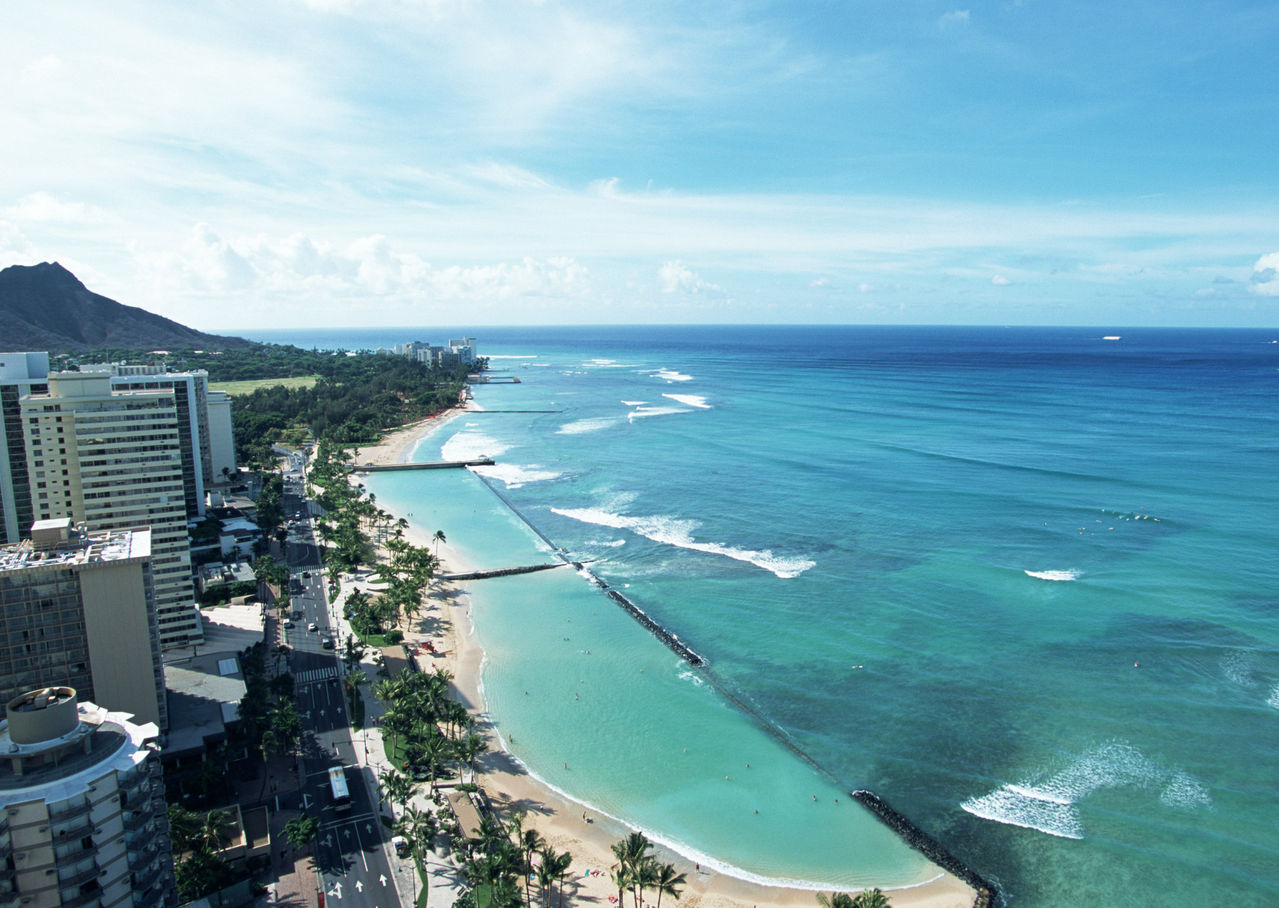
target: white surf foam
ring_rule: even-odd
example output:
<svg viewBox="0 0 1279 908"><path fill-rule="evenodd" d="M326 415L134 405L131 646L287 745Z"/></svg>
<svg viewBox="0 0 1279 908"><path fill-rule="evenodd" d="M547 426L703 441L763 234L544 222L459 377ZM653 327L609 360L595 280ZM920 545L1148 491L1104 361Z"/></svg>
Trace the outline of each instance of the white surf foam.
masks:
<svg viewBox="0 0 1279 908"><path fill-rule="evenodd" d="M685 395L665 393L662 396L669 399L674 400L687 406L704 409L711 409L710 405L706 403L706 398L698 395Z"/></svg>
<svg viewBox="0 0 1279 908"><path fill-rule="evenodd" d="M678 407L639 407L628 414L628 420L633 421L639 419L668 415L691 412L691 410Z"/></svg>
<svg viewBox="0 0 1279 908"><path fill-rule="evenodd" d="M616 539L612 540L588 540L584 545L589 548L613 548L620 547L626 544L626 539Z"/></svg>
<svg viewBox="0 0 1279 908"><path fill-rule="evenodd" d="M1223 658L1221 662L1221 669L1226 678L1240 687L1249 688L1256 687L1259 683L1254 673L1254 666L1251 659L1245 652L1232 652Z"/></svg>
<svg viewBox="0 0 1279 908"><path fill-rule="evenodd" d="M1024 572L1027 576L1048 581L1063 582L1074 581L1080 576L1080 572L1073 570L1057 570L1037 571L1025 570Z"/></svg>
<svg viewBox="0 0 1279 908"><path fill-rule="evenodd" d="M510 447L480 432L463 431L452 436L441 447L441 455L444 460L455 461L473 460L482 457L496 457L508 451Z"/></svg>
<svg viewBox="0 0 1279 908"><path fill-rule="evenodd" d="M617 417L600 417L583 419L564 424L557 430L557 434L568 435L574 435L585 434L602 430L614 425L621 420Z"/></svg>
<svg viewBox="0 0 1279 908"><path fill-rule="evenodd" d="M1277 685L1271 692L1266 702L1272 708L1279 710L1279 685Z"/></svg>
<svg viewBox="0 0 1279 908"><path fill-rule="evenodd" d="M1084 838L1084 827L1077 805L1098 790L1130 786L1147 787L1162 786L1160 800L1168 806L1187 808L1209 805L1211 801L1207 788L1184 772L1162 770L1136 748L1124 742L1111 742L1073 759L1064 769L1035 776L1017 783L1008 783L985 795L961 802L961 808L975 816L1002 823L1036 830L1054 836L1076 839Z"/></svg>
<svg viewBox="0 0 1279 908"><path fill-rule="evenodd" d="M658 377L667 381L678 382L692 381L692 376L672 370L659 370L655 373Z"/></svg>
<svg viewBox="0 0 1279 908"><path fill-rule="evenodd" d="M643 401L637 400L636 401L622 400L621 403L628 407L637 407L646 405L647 401Z"/></svg>
<svg viewBox="0 0 1279 908"><path fill-rule="evenodd" d="M683 680L691 683L698 687L702 686L705 682L701 676L694 672L689 670L685 670L680 672L678 676L680 680Z"/></svg>
<svg viewBox="0 0 1279 908"><path fill-rule="evenodd" d="M658 543L725 557L752 564L772 573L781 579L791 579L814 566L815 562L811 560L778 556L770 550L748 550L717 543L700 542L694 539L692 534L699 524L695 521L663 515L643 516L629 516L593 508L566 509L552 508L552 512L585 523L630 531Z"/></svg>
<svg viewBox="0 0 1279 908"><path fill-rule="evenodd" d="M531 465L526 467L513 464L499 464L492 466L485 466L472 468L486 477L502 481L508 489L518 488L528 483L550 481L562 477L562 473L538 469L537 465Z"/></svg>
<svg viewBox="0 0 1279 908"><path fill-rule="evenodd" d="M1160 802L1166 806L1181 809L1191 809L1211 806L1211 797L1206 787L1198 780L1182 772L1177 772L1168 780L1160 794Z"/></svg>

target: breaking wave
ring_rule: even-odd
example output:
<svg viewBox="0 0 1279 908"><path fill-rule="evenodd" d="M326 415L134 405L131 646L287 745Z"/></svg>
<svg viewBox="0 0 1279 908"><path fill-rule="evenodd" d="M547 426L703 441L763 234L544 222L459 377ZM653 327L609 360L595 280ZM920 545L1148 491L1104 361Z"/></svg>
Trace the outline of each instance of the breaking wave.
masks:
<svg viewBox="0 0 1279 908"><path fill-rule="evenodd" d="M619 422L619 417L600 417L596 418L587 418L564 424L557 430L557 434L568 435L579 435L603 430Z"/></svg>
<svg viewBox="0 0 1279 908"><path fill-rule="evenodd" d="M497 457L509 450L510 446L480 432L463 431L452 436L442 446L441 455L444 460L455 461L475 460L481 457Z"/></svg>
<svg viewBox="0 0 1279 908"><path fill-rule="evenodd" d="M566 509L552 508L553 513L589 524L627 530L655 542L689 550L718 555L751 564L768 571L782 579L792 579L815 565L815 561L799 558L788 558L776 555L770 550L748 550L717 543L701 542L694 539L692 533L699 526L696 521L662 515L646 516L629 516L591 508Z"/></svg>
<svg viewBox="0 0 1279 908"><path fill-rule="evenodd" d="M1081 573L1074 570L1059 570L1037 571L1025 570L1024 573L1033 578L1049 581L1064 582L1077 580Z"/></svg>
<svg viewBox="0 0 1279 908"><path fill-rule="evenodd" d="M1166 806L1186 809L1211 805L1211 796L1202 783L1183 772L1163 770L1133 746L1123 742L1111 742L1076 758L1063 769L1049 773L1042 773L1017 783L1008 783L985 795L966 800L960 805L963 810L981 818L1029 829L1064 838L1079 839L1084 838L1084 827L1078 808L1078 803L1099 790L1124 787L1161 788L1159 799Z"/></svg>
<svg viewBox="0 0 1279 908"><path fill-rule="evenodd" d="M669 399L674 400L684 405L702 409L711 409L710 405L706 403L706 398L698 395L685 395L665 393L662 396Z"/></svg>

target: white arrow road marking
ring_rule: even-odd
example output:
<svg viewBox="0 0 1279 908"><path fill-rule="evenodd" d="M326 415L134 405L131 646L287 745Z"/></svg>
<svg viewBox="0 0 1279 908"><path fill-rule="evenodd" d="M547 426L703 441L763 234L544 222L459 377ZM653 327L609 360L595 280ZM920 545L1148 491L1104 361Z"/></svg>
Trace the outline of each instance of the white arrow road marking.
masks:
<svg viewBox="0 0 1279 908"><path fill-rule="evenodd" d="M363 885L362 881L356 880L355 886L358 892L362 893Z"/></svg>
<svg viewBox="0 0 1279 908"><path fill-rule="evenodd" d="M334 883L334 888L328 892L328 895L332 896L340 900L342 898L341 891L341 885L340 881Z"/></svg>
<svg viewBox="0 0 1279 908"><path fill-rule="evenodd" d="M382 886L385 887L387 883L387 878L384 874L380 874L379 880Z"/></svg>

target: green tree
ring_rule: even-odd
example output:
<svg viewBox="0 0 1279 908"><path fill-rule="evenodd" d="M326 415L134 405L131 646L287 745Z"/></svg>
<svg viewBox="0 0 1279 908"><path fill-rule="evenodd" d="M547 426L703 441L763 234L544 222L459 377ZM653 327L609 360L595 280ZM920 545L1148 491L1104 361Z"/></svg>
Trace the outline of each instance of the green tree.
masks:
<svg viewBox="0 0 1279 908"><path fill-rule="evenodd" d="M853 897L846 893L832 893L828 895L825 893L817 893L816 897L819 904L823 908L856 908Z"/></svg>
<svg viewBox="0 0 1279 908"><path fill-rule="evenodd" d="M653 884L657 891L657 899L656 908L659 908L663 894L668 894L678 901L681 893L680 887L686 885L686 877L684 873L678 872L671 863L657 865Z"/></svg>
<svg viewBox="0 0 1279 908"><path fill-rule="evenodd" d="M284 834L286 839L293 847L306 850L317 837L319 829L317 821L311 815L303 815L291 819L284 825Z"/></svg>

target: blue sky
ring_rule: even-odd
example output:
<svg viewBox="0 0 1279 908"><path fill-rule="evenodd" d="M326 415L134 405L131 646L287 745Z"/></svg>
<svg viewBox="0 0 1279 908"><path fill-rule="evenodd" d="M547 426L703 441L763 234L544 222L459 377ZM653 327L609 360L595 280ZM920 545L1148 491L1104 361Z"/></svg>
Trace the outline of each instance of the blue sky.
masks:
<svg viewBox="0 0 1279 908"><path fill-rule="evenodd" d="M577 3L536 0L310 0L196 4L17 1L1 27L0 265L58 259L94 290L200 328L577 323L893 323L1279 326L1279 6L1272 2L828 2Z"/></svg>

